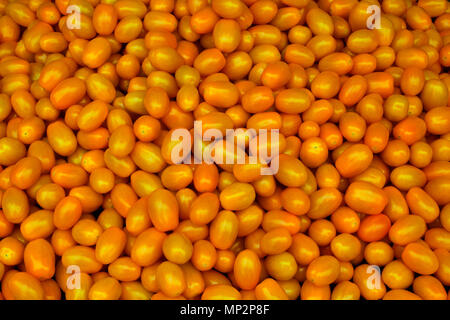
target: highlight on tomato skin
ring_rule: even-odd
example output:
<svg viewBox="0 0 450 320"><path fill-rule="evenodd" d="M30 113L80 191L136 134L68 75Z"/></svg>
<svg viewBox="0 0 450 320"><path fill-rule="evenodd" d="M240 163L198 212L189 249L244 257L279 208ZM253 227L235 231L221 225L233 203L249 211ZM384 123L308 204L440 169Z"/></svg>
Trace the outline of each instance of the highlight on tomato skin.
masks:
<svg viewBox="0 0 450 320"><path fill-rule="evenodd" d="M441 0L253 0L0 0L0 300L450 300L450 2Z"/></svg>

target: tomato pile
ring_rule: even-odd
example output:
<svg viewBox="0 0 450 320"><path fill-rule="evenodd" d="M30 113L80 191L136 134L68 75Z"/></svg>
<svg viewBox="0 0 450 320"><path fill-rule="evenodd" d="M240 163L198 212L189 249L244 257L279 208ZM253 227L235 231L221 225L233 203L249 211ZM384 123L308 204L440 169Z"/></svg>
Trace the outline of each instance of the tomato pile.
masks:
<svg viewBox="0 0 450 320"><path fill-rule="evenodd" d="M443 0L0 0L0 299L440 299L450 299L450 4ZM275 175L262 175L260 169L268 164L173 163L171 155L178 143L170 138L175 129L193 130L194 121L202 121L202 126L225 132L229 129L279 130L279 139L267 142L279 147L279 168ZM213 142L203 141L201 149Z"/></svg>

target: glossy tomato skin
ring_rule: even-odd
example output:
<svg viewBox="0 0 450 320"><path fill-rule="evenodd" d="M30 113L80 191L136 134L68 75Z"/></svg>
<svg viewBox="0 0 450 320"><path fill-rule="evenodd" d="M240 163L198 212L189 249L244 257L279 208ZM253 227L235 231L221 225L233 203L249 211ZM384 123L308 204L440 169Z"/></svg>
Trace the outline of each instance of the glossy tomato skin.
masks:
<svg viewBox="0 0 450 320"><path fill-rule="evenodd" d="M361 173L369 166L373 158L372 153L366 145L361 144L359 145L354 145L347 149L337 158L336 162L336 166L340 173L344 177L352 177Z"/></svg>
<svg viewBox="0 0 450 320"><path fill-rule="evenodd" d="M416 215L408 215L399 219L394 223L389 231L389 237L391 241L399 245L405 245L411 242L418 240L425 234L426 226L425 220L421 217Z"/></svg>
<svg viewBox="0 0 450 320"><path fill-rule="evenodd" d="M404 289L411 285L413 281L414 277L413 273L401 260L395 260L387 264L382 273L382 278L388 287L392 289Z"/></svg>
<svg viewBox="0 0 450 320"><path fill-rule="evenodd" d="M287 294L285 292L281 286L274 280L269 278L270 279L266 279L259 284L255 289L255 296L257 299L264 300L287 300L288 298Z"/></svg>
<svg viewBox="0 0 450 320"><path fill-rule="evenodd" d="M247 290L254 289L258 283L261 270L261 264L259 259L253 251L245 250L240 252L236 258L234 268L234 272L235 278L238 284L242 289Z"/></svg>
<svg viewBox="0 0 450 320"><path fill-rule="evenodd" d="M420 274L427 275L434 273L438 269L439 263L438 259L433 251L422 244L417 242L413 242L406 246L402 253L402 259L409 268L414 271Z"/></svg>
<svg viewBox="0 0 450 320"><path fill-rule="evenodd" d="M371 184L366 182L354 182L349 185L344 198L349 207L357 211L368 214L377 214L382 212L385 207L387 203L387 199L386 195L383 190L378 188Z"/></svg>
<svg viewBox="0 0 450 320"><path fill-rule="evenodd" d="M53 249L50 243L43 239L37 239L28 243L24 251L24 257L25 267L28 273L29 273L42 281L50 279L54 275L55 271L55 254Z"/></svg>
<svg viewBox="0 0 450 320"><path fill-rule="evenodd" d="M11 293L13 299L22 300L42 300L44 297L44 290L40 282L36 278L29 274L25 272L17 272L10 278L8 287Z"/></svg>
<svg viewBox="0 0 450 320"><path fill-rule="evenodd" d="M382 214L372 215L368 216L361 221L360 229L358 231L358 235L360 239L367 242L371 242L378 241L382 239L386 236L389 231L391 227L391 223L389 219L386 215Z"/></svg>

